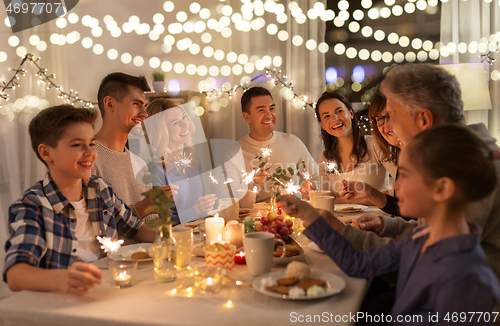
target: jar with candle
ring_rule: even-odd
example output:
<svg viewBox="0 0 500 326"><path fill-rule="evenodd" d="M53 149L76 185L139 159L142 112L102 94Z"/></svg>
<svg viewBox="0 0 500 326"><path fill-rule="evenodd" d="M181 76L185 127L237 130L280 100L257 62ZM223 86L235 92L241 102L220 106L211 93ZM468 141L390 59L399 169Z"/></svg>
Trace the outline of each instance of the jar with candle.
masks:
<svg viewBox="0 0 500 326"><path fill-rule="evenodd" d="M166 222L157 226L157 233L156 238L153 244L153 252L154 274L155 280L158 282L171 282L176 280L176 244L175 239L171 236L172 232L172 224Z"/></svg>

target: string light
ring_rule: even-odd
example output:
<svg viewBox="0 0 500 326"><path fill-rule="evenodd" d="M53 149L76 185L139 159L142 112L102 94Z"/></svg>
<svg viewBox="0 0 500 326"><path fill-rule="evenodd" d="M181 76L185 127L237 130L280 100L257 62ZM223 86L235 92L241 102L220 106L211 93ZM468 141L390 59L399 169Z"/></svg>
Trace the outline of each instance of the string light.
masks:
<svg viewBox="0 0 500 326"><path fill-rule="evenodd" d="M289 97L291 97L287 99L300 101L302 102L304 110L306 106L308 106L315 109L316 102L307 102L307 98L303 96L298 95L293 89L293 81L291 80L289 81L286 75L282 75L281 70L272 69L274 70L266 70L265 74L260 74L254 77L250 80L245 83L234 86L230 88L223 87L214 89L209 91L205 91L201 90L200 93L204 93L209 98L216 98L226 93L230 99L235 92L241 88L244 92L249 89L252 82L264 76L269 79L271 79L275 86L279 85L288 92Z"/></svg>
<svg viewBox="0 0 500 326"><path fill-rule="evenodd" d="M69 93L65 91L53 81L56 77L55 74L48 74L46 69L41 67L38 63L41 58L40 57L36 58L31 54L26 54L18 68L13 70L14 74L10 80L6 84L4 81L0 88L0 98L9 101L9 94L4 91L17 87L21 86L16 80L20 79L20 75L25 76L26 70L22 67L26 61L30 61L38 70L35 74L39 79L42 84L47 84L47 89L54 88L59 92L58 98L65 99L71 102L72 105L81 104L85 107L93 108L98 103L81 99L80 99L77 92L71 89Z"/></svg>

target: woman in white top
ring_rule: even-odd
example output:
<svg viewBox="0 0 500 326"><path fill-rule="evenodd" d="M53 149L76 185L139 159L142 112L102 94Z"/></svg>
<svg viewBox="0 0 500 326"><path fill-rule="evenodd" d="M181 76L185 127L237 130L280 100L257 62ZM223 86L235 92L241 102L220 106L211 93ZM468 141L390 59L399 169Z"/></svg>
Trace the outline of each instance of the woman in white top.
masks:
<svg viewBox="0 0 500 326"><path fill-rule="evenodd" d="M349 101L342 94L335 92L324 92L316 104L316 115L321 126L321 135L323 140L324 150L319 157L320 190L330 190L336 197L342 189L342 181L364 182L359 184L363 187L365 183L380 191L386 191L388 187L388 174L380 159L381 154L378 146L370 136L363 136L355 114ZM302 188L308 190L316 189L313 184L309 184ZM372 204L368 200L363 200L358 203Z"/></svg>

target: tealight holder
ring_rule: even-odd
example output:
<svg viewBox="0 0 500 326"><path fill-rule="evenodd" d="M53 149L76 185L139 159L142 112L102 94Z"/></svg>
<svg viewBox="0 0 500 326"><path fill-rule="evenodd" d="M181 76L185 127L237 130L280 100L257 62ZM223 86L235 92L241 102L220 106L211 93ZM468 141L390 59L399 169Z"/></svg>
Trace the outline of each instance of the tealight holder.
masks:
<svg viewBox="0 0 500 326"><path fill-rule="evenodd" d="M238 264L244 264L246 263L245 256L245 252L243 251L238 251L240 252L236 252L234 261Z"/></svg>
<svg viewBox="0 0 500 326"><path fill-rule="evenodd" d="M230 245L230 250L209 250L209 247L205 247L204 251L205 255L205 261L208 267L212 266L213 267L222 266L229 270L232 270L234 266L235 251L236 247L235 245Z"/></svg>
<svg viewBox="0 0 500 326"><path fill-rule="evenodd" d="M219 266L215 267L211 266L207 266L205 270L201 275L199 281L199 287L201 291L207 294L211 294L218 293L222 286L224 277L226 272L225 268Z"/></svg>
<svg viewBox="0 0 500 326"><path fill-rule="evenodd" d="M110 272L111 277L112 287L118 289L131 287L135 284L136 274L138 262L136 261L120 261L110 260L108 264L108 268Z"/></svg>

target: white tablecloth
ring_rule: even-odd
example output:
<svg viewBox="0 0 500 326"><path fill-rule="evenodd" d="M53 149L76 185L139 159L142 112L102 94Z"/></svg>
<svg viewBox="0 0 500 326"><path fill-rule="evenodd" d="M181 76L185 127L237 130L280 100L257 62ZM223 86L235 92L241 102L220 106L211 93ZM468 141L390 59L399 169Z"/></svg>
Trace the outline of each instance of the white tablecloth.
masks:
<svg viewBox="0 0 500 326"><path fill-rule="evenodd" d="M93 289L83 297L58 293L47 293L28 291L17 293L0 301L0 325L41 325L55 326L60 325L197 325L276 325L293 324L301 318L319 318L337 318L357 313L368 286L367 280L348 277L324 254L311 250L308 246L309 240L302 235L299 239L306 254L305 261L313 271L323 271L338 275L346 281L346 288L340 294L318 300L302 301L291 301L272 298L259 293L249 286L233 286L231 291L226 291L213 295L199 295L192 297L172 295L170 291L179 285L181 278L172 283L158 283L154 281L152 263L140 263L137 275L138 281L135 286L125 289L113 289L110 284L109 271L104 269L105 277L102 284ZM246 265L236 265L229 275L233 279L251 283L253 278L247 273ZM273 271L286 269L286 265L273 265ZM193 258L192 264L203 264L203 258ZM106 266L106 259L98 262L97 266ZM362 214L341 214L350 217ZM226 306L229 299L232 303L232 308ZM350 321L339 324L351 325Z"/></svg>

